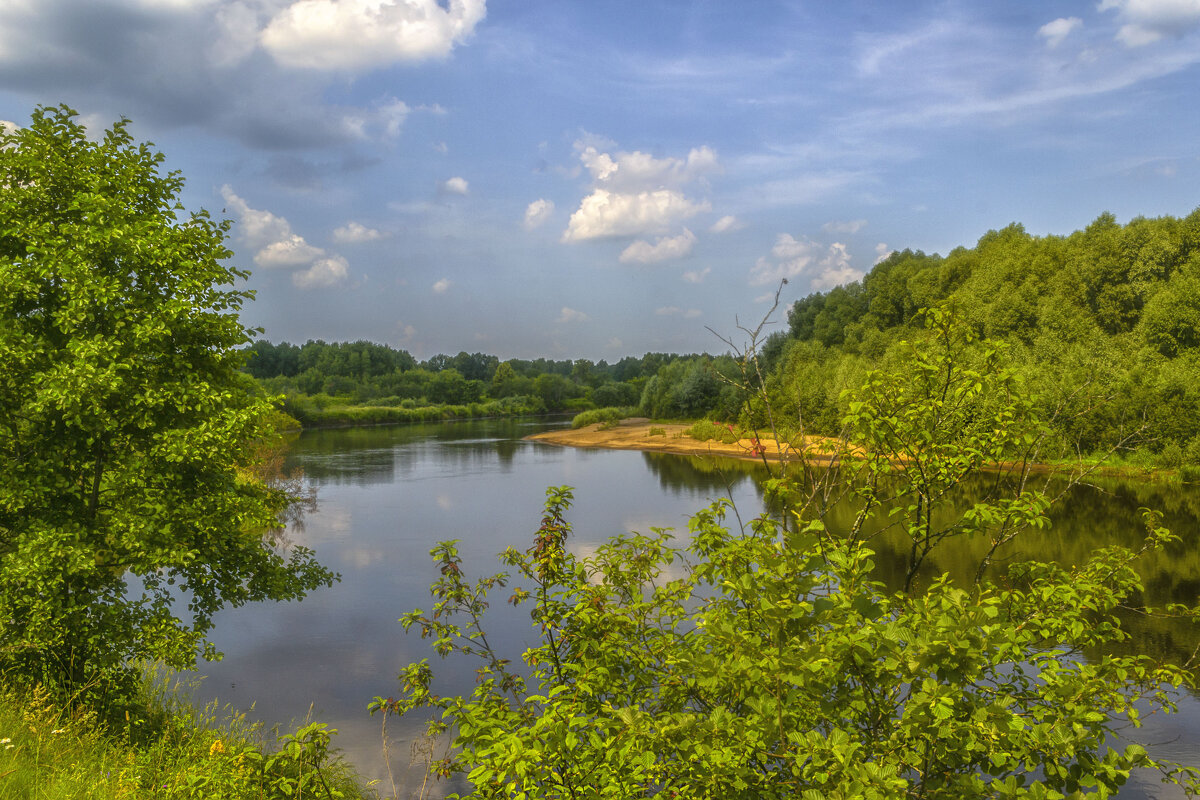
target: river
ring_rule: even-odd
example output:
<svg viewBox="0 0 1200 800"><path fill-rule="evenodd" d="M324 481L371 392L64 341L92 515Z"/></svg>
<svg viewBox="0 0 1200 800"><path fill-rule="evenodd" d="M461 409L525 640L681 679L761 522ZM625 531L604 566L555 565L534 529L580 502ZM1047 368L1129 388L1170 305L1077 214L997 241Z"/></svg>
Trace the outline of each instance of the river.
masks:
<svg viewBox="0 0 1200 800"><path fill-rule="evenodd" d="M286 726L308 714L340 730L335 742L366 778L380 780L381 796L391 796L390 780L405 798L420 785L420 766L411 764L411 745L419 740L419 722L389 723L390 778L383 754L380 718L367 716L366 706L373 696L394 694L400 665L429 656L443 679L442 690L470 691L474 664L441 664L417 634L406 635L396 620L407 610L430 607L429 586L436 574L427 552L440 540L459 539L465 568L471 576L500 570L495 554L510 546L527 547L538 524L547 486L567 484L575 488L573 548L583 554L613 534L662 526L685 531L688 516L718 496L731 498L746 518L761 512L763 502L756 486L757 467L749 463L625 451L567 448L522 440L524 436L562 423L540 421L493 420L441 424L318 430L303 433L294 443L288 460L317 491L317 508L285 533L289 541L315 549L321 562L342 575L342 581L297 603L261 604L223 611L216 619L213 639L225 660L200 665L206 677L193 697L251 711L251 717ZM1071 561L1106 543L1135 544L1139 539L1141 505L1161 509L1183 542L1147 564L1149 599L1196 603L1200 586L1200 491L1110 481L1077 489L1054 509L1051 532L1038 534L1023 554ZM1200 702L1186 696L1179 714L1151 719L1145 735L1162 752L1189 763L1200 763ZM1141 627L1133 646L1147 653L1190 653L1197 643L1195 631L1169 626ZM496 636L515 659L533 641L526 612L501 611L494 620ZM935 567L954 573L977 559L970 544L946 548ZM1156 784L1130 784L1122 798L1177 797ZM877 545L883 562L891 544Z"/></svg>

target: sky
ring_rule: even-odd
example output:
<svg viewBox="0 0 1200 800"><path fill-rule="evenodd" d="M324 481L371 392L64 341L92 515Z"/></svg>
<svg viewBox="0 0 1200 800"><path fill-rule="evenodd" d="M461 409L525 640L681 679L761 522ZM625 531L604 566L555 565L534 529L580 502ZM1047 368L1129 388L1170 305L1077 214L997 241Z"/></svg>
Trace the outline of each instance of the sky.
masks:
<svg viewBox="0 0 1200 800"><path fill-rule="evenodd" d="M406 349L419 358L465 350L512 357L615 359L647 352L722 352L739 325L758 323L784 278L783 305L860 277L891 250L945 253L1016 221L1035 235L1067 235L1109 211L1122 223L1138 216L1187 215L1196 208L1200 157L1200 0L1054 0L990 2L855 2L739 0L0 0L0 120L24 125L35 106L67 103L96 134L125 116L135 137L152 142L187 179L183 203L233 221L230 246L256 294L241 316L272 342L373 340Z"/></svg>

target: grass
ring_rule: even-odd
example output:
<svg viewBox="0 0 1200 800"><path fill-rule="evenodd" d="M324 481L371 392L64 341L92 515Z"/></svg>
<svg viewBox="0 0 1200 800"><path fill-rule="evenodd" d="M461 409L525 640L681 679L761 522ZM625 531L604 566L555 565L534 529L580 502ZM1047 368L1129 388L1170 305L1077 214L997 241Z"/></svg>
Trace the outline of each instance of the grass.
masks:
<svg viewBox="0 0 1200 800"><path fill-rule="evenodd" d="M84 709L66 710L39 687L26 691L0 687L0 797L36 800L131 800L135 798L180 799L280 800L305 797L356 800L377 797L373 791L361 785L350 767L330 748L332 731L320 723L311 723L290 734L277 737L244 716L212 705L199 709L181 699L180 686L147 682L144 699L148 713L118 731L104 727L94 712Z"/></svg>

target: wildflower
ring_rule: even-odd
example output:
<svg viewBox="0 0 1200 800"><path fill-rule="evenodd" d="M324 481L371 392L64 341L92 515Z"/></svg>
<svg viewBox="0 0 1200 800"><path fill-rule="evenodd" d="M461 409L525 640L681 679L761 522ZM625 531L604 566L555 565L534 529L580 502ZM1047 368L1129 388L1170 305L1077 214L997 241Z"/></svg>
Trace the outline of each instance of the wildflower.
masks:
<svg viewBox="0 0 1200 800"><path fill-rule="evenodd" d="M63 729L55 729L51 731L52 735L56 735L64 733L66 731Z"/></svg>
<svg viewBox="0 0 1200 800"><path fill-rule="evenodd" d="M10 737L6 737L1 739L0 740L0 744L7 744L11 742L11 738Z"/></svg>
<svg viewBox="0 0 1200 800"><path fill-rule="evenodd" d="M222 754L226 752L225 746L223 744L222 740L218 739L210 746L209 755L212 756L218 754Z"/></svg>

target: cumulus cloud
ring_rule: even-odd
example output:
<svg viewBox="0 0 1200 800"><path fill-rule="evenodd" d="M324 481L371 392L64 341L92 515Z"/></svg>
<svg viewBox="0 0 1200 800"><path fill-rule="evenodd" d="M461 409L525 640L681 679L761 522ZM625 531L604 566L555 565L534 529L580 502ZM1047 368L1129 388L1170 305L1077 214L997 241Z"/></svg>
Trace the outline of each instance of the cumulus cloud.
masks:
<svg viewBox="0 0 1200 800"><path fill-rule="evenodd" d="M720 167L715 151L707 146L692 149L685 158L666 157L661 159L639 151L610 153L599 151L596 146L577 141L576 145L581 162L598 184L617 190L636 190L649 186L681 186L707 174L720 171Z"/></svg>
<svg viewBox="0 0 1200 800"><path fill-rule="evenodd" d="M570 218L567 229L561 237L564 242L658 232L682 220L711 209L708 201L694 201L678 191L666 189L628 194L615 193L605 189L597 189L582 200L580 207Z"/></svg>
<svg viewBox="0 0 1200 800"><path fill-rule="evenodd" d="M710 231L714 233L725 233L739 230L745 227L744 223L736 217L732 215L726 215L717 220L710 228Z"/></svg>
<svg viewBox="0 0 1200 800"><path fill-rule="evenodd" d="M556 321L558 323L569 323L586 321L589 316L580 311L564 306L561 310L559 316Z"/></svg>
<svg viewBox="0 0 1200 800"><path fill-rule="evenodd" d="M442 185L442 190L448 194L467 195L469 192L469 185L467 180L461 177L456 176L448 179Z"/></svg>
<svg viewBox="0 0 1200 800"><path fill-rule="evenodd" d="M841 221L831 221L824 224L821 229L825 232L836 234L854 234L866 226L867 222L864 218L859 220Z"/></svg>
<svg viewBox="0 0 1200 800"><path fill-rule="evenodd" d="M257 265L267 268L291 268L313 263L318 258L324 255L325 251L321 248L310 245L300 236L293 234L283 239L270 243L258 251L254 257L254 261Z"/></svg>
<svg viewBox="0 0 1200 800"><path fill-rule="evenodd" d="M486 14L485 0L450 0L444 7L436 0L300 0L291 4L272 18L259 37L260 44L278 63L291 68L361 70L406 61L418 61L446 56L458 44L468 38Z"/></svg>
<svg viewBox="0 0 1200 800"><path fill-rule="evenodd" d="M659 237L654 244L640 240L631 244L620 254L619 259L621 263L639 263L646 264L681 258L689 254L692 250L696 241L695 235L685 227L683 233L674 237Z"/></svg>
<svg viewBox="0 0 1200 800"><path fill-rule="evenodd" d="M227 210L237 217L240 224L236 229L237 238L255 253L253 260L256 265L268 269L292 269L292 283L300 289L325 288L344 283L348 276L348 262L343 257L307 243L303 237L295 233L286 219L269 211L253 208L227 184L220 189Z"/></svg>
<svg viewBox="0 0 1200 800"><path fill-rule="evenodd" d="M294 285L302 289L325 288L334 286L344 283L348 275L348 263L342 256L332 255L328 257L317 259L308 269L293 273L292 280Z"/></svg>
<svg viewBox="0 0 1200 800"><path fill-rule="evenodd" d="M711 267L707 267L700 271L693 270L685 271L682 275L683 280L688 283L699 284L703 282L712 271Z"/></svg>
<svg viewBox="0 0 1200 800"><path fill-rule="evenodd" d="M553 212L555 207L553 202L543 199L539 199L530 203L525 211L524 222L526 229L532 230L544 224L549 218Z"/></svg>
<svg viewBox="0 0 1200 800"><path fill-rule="evenodd" d="M1037 35L1045 39L1048 47L1055 48L1072 32L1084 24L1079 17L1057 18L1038 29Z"/></svg>
<svg viewBox="0 0 1200 800"><path fill-rule="evenodd" d="M887 244L882 242L877 244L875 248L876 258L873 264L878 264L890 257L895 251L890 248Z"/></svg>
<svg viewBox="0 0 1200 800"><path fill-rule="evenodd" d="M1140 47L1156 42L1166 37L1179 37L1200 26L1200 0L1103 0L1098 6L1101 11L1116 10L1123 24L1117 35L1118 40L1129 47Z"/></svg>
<svg viewBox="0 0 1200 800"><path fill-rule="evenodd" d="M600 238L660 234L698 213L712 209L708 200L693 200L682 191L682 187L721 169L715 151L708 147L693 148L685 157L656 157L640 151L615 151L612 143L589 135L575 144L581 162L593 181L591 192L582 199L579 207L571 216L561 241L569 242Z"/></svg>
<svg viewBox="0 0 1200 800"><path fill-rule="evenodd" d="M54 87L55 97L76 107L101 112L106 123L122 114L159 130L186 128L232 137L255 149L292 152L299 148L352 144L363 138L385 140L398 136L407 116L419 111L445 113L437 105L411 107L394 97L360 103L331 101L330 83L345 76L328 70L298 70L276 61L264 43L265 29L281 30L284 18L321 7L339 17L361 15L366 8L374 20L371 39L389 36L388 25L396 16L417 18L428 13L431 27L436 20L483 15L483 0L246 0L1 0L0 5L0 86L32 99L44 98L47 86ZM303 54L316 61L330 61L321 42L307 42ZM334 51L343 30L334 25L323 32ZM373 59L378 54L356 40L354 48L362 58Z"/></svg>
<svg viewBox="0 0 1200 800"><path fill-rule="evenodd" d="M446 278L442 278L434 283L432 287L433 292L437 294L444 294L449 289L452 284L450 280Z"/></svg>
<svg viewBox="0 0 1200 800"><path fill-rule="evenodd" d="M340 243L360 243L378 240L384 237L383 233L375 229L367 227L355 221L350 221L346 225L336 228L333 232L333 240Z"/></svg>
<svg viewBox="0 0 1200 800"><path fill-rule="evenodd" d="M793 280L803 276L810 276L811 287L816 290L823 290L860 279L864 274L852 266L845 244L833 243L827 247L806 238L797 239L789 234L783 233L778 235L776 242L769 255L759 258L750 274L750 284L755 286L775 284L783 280Z"/></svg>

